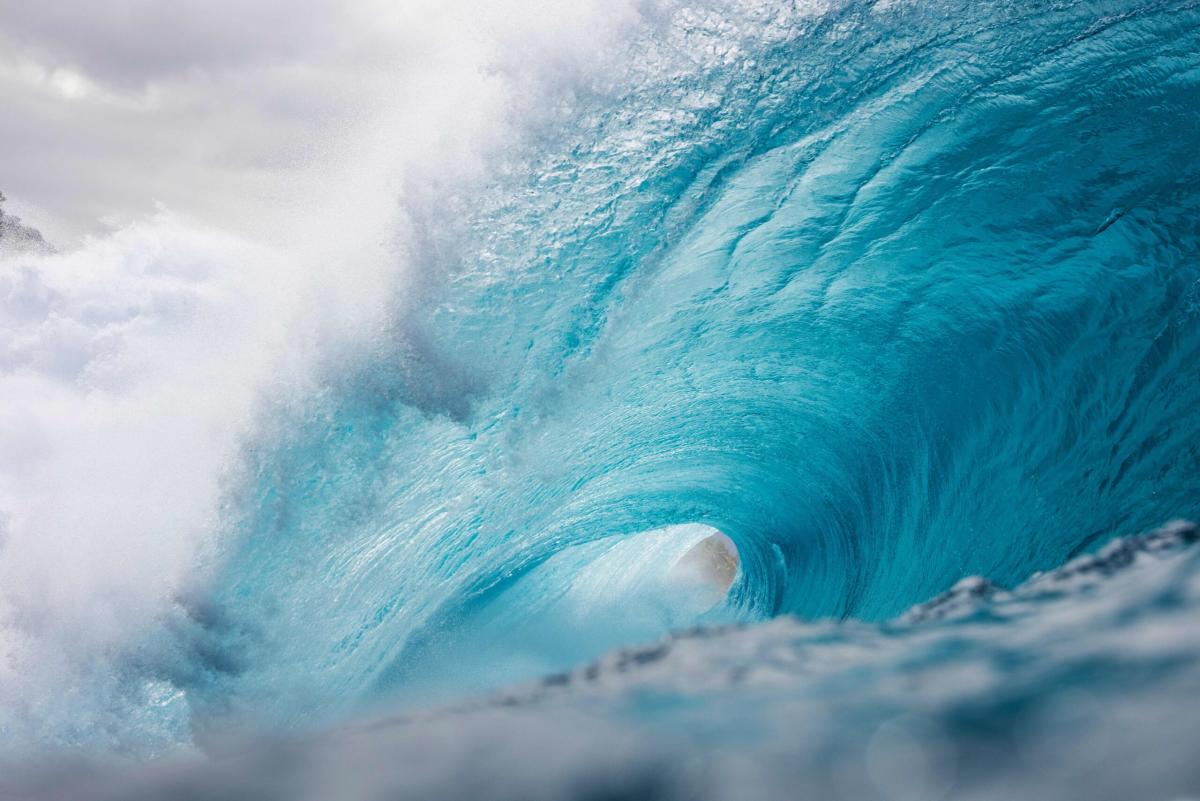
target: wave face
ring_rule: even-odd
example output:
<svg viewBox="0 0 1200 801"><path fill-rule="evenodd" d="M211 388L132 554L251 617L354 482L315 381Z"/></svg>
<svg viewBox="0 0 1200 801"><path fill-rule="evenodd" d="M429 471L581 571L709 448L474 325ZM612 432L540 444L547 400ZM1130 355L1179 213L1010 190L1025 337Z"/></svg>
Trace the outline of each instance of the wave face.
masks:
<svg viewBox="0 0 1200 801"><path fill-rule="evenodd" d="M353 713L368 704L424 702L564 668L614 647L685 627L775 618L886 620L976 574L1006 588L1124 534L1197 513L1200 420L1200 6L1193 2L682 3L645 3L602 69L537 96L549 104L471 186L415 185L406 196L408 280L372 342L322 362L319 388L262 412L222 481L219 551L204 582L176 598L160 629L117 658L120 683L154 682L154 704L199 743L230 724L288 726ZM714 604L673 584L672 567L715 528L735 542L741 564L727 597Z"/></svg>

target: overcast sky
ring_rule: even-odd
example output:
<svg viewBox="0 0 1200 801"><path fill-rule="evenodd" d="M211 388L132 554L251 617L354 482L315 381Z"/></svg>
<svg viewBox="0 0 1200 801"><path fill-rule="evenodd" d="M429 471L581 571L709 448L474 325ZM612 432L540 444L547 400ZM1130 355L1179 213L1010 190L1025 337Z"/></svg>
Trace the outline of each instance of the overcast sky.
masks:
<svg viewBox="0 0 1200 801"><path fill-rule="evenodd" d="M421 61L434 11L431 3L378 0L81 0L0 0L0 187L10 198L10 208L62 246L72 246L83 236L146 214L158 203L221 224L238 221L311 185L305 171L316 162L327 162L356 127L368 120L407 65Z"/></svg>
<svg viewBox="0 0 1200 801"><path fill-rule="evenodd" d="M0 0L0 187L9 197L9 207L61 248L148 214L160 203L173 211L224 227L242 228L306 192L320 191L323 175L353 186L372 180L385 150L407 151L409 161L426 162L423 152L457 165L469 139L496 138L501 118L525 119L538 104L528 90L530 69L542 76L532 82L570 81L573 70L589 75L620 31L637 22L645 0L115 0ZM375 158L363 158L364 147L375 149Z"/></svg>

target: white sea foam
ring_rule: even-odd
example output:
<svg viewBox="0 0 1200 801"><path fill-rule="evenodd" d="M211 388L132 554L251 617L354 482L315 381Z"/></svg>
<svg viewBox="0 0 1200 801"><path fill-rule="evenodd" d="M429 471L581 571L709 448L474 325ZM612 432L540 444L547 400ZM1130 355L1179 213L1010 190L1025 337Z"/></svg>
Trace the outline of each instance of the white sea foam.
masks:
<svg viewBox="0 0 1200 801"><path fill-rule="evenodd" d="M0 270L0 501L5 529L0 561L0 700L10 727L30 726L39 736L48 704L76 693L88 695L83 676L109 670L108 659L149 626L195 573L218 512L222 473L232 461L239 435L250 423L256 391L285 341L285 302L270 279L282 270L278 254L234 238L188 226L164 214L66 255L8 260Z"/></svg>
<svg viewBox="0 0 1200 801"><path fill-rule="evenodd" d="M307 191L226 233L165 210L62 254L5 256L0 269L0 744L67 743L156 751L187 737L186 700L149 679L126 676L125 664L158 627L178 597L206 579L206 568L220 559L220 504L241 445L268 406L316 390L322 364L378 335L404 285L408 212L451 186L466 187L531 118L546 93L563 92L632 17L634 3L590 3L568 9L511 3L424 4L403 11L367 4L381 26L393 28L398 48L414 36L430 45L418 62L397 51L394 84L362 87L361 118L348 123L337 142L312 142L317 162L304 172ZM130 722L137 708L172 704L178 711L145 725Z"/></svg>

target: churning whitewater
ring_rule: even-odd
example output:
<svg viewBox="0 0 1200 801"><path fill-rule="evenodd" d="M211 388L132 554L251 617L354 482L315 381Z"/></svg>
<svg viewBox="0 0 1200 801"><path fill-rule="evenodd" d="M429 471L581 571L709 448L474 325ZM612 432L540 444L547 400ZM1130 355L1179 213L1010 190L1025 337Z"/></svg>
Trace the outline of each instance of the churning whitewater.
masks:
<svg viewBox="0 0 1200 801"><path fill-rule="evenodd" d="M353 729L304 742L307 758L412 766L344 798L403 788L415 797L474 797L488 772L462 744L431 755L415 734L444 739L465 714L476 742L504 740L511 781L488 785L499 798L769 798L792 786L819 798L1122 797L1197 792L1195 691L1200 682L1198 566L1188 526L1105 545L1200 513L1200 3L1138 0L1035 2L793 2L646 0L590 9L574 38L516 62L503 41L482 62L477 105L505 109L502 125L478 125L470 168L410 156L397 211L369 213L390 255L356 278L336 268L360 252L324 230L322 281L297 287L303 253L187 226L167 214L70 252L0 256L0 742L10 754L61 748L87 755L221 754L228 738L307 732L388 710L454 706L444 713ZM280 754L206 767L211 797L256 785ZM463 707L462 699L559 673L567 677L503 703ZM287 771L262 797L322 797L316 782ZM696 633L606 661L569 673L606 653L689 629ZM1114 761L1139 746L1154 762L1110 783ZM587 776L609 781L610 797L584 793ZM538 766L550 743L562 751L554 771ZM94 797L132 797L120 780ZM998 790L1019 774L1029 793Z"/></svg>

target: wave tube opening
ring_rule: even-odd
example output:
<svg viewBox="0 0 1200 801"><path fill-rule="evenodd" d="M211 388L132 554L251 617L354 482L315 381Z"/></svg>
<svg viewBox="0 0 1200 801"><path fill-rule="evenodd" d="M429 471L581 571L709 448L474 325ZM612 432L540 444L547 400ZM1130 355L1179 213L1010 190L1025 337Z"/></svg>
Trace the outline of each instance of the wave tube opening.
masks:
<svg viewBox="0 0 1200 801"><path fill-rule="evenodd" d="M665 633L732 619L727 596L740 573L736 545L720 531L704 524L679 524L620 537L606 538L562 549L540 564L493 587L425 632L379 679L375 689L389 698L418 700L425 703L467 691L485 691L502 685L567 670L607 650L655 639Z"/></svg>

